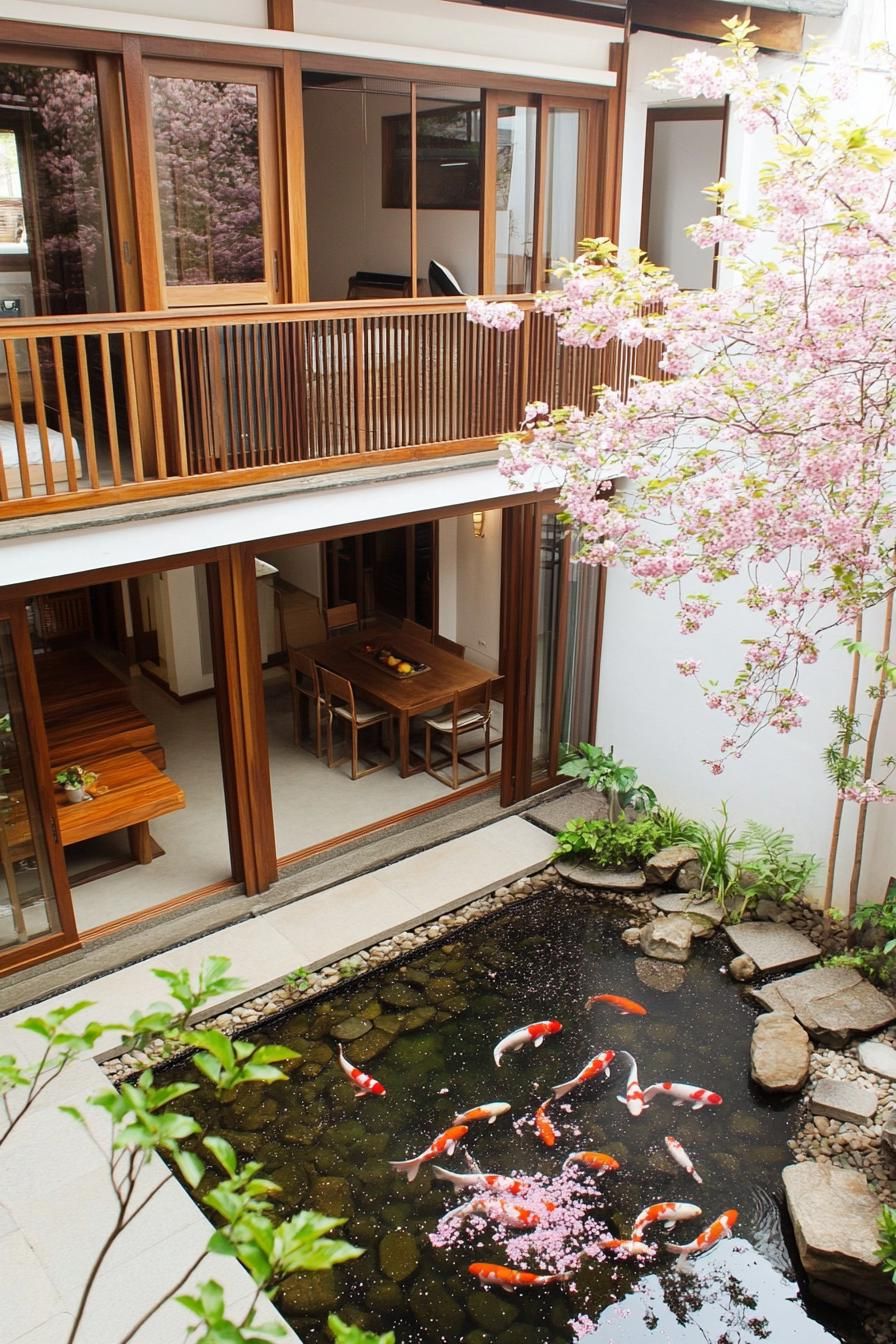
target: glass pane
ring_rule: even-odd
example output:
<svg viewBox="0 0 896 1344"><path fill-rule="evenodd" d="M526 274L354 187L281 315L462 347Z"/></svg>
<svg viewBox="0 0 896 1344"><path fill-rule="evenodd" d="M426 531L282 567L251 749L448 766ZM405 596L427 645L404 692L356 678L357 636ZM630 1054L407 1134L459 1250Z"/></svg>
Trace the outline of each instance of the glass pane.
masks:
<svg viewBox="0 0 896 1344"><path fill-rule="evenodd" d="M150 82L161 227L166 280L169 285L203 285L251 283L264 280L257 85L243 83L151 76Z"/></svg>
<svg viewBox="0 0 896 1344"><path fill-rule="evenodd" d="M0 317L106 312L115 307L110 272L106 207L94 76L82 71L0 63Z"/></svg>
<svg viewBox="0 0 896 1344"><path fill-rule="evenodd" d="M433 625L433 579L434 575L433 554L433 523L425 523L414 526L414 586L412 618L423 626L431 629Z"/></svg>
<svg viewBox="0 0 896 1344"><path fill-rule="evenodd" d="M420 292L439 296L458 292L477 293L479 277L479 212L481 193L480 141L481 137L480 90L422 85L417 87L417 199L418 275L422 281Z"/></svg>
<svg viewBox="0 0 896 1344"><path fill-rule="evenodd" d="M600 567L582 564L572 564L569 573L567 631L566 647L564 653L564 698L560 733L561 741L575 744L590 739L595 647L601 572Z"/></svg>
<svg viewBox="0 0 896 1344"><path fill-rule="evenodd" d="M547 514L542 517L539 568L539 584L537 618L534 712L532 758L532 779L552 773L556 763L551 760L551 727L555 688L555 661L558 619L562 577L562 547L564 530L554 514Z"/></svg>
<svg viewBox="0 0 896 1344"><path fill-rule="evenodd" d="M507 106L499 109L497 123L497 158L495 256L495 293L527 293L533 289L532 255L535 199L535 171L537 136L537 116L535 108Z"/></svg>
<svg viewBox="0 0 896 1344"><path fill-rule="evenodd" d="M36 801L36 784L8 621L0 621L0 947L20 944L58 930L59 924L47 859L40 816Z"/></svg>
<svg viewBox="0 0 896 1344"><path fill-rule="evenodd" d="M584 157L582 141L585 133L585 116L576 109L556 108L548 111L545 189L545 274L536 278L537 287L559 288L561 281L549 273L564 259L570 259L577 255L579 242L584 234L583 205L579 167Z"/></svg>

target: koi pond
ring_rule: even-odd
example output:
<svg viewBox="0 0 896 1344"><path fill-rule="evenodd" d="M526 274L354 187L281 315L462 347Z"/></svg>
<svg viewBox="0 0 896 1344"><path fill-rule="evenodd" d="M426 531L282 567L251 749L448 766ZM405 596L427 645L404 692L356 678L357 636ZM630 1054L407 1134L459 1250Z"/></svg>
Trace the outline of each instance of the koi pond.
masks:
<svg viewBox="0 0 896 1344"><path fill-rule="evenodd" d="M293 1275L276 1301L305 1344L329 1343L328 1311L373 1331L394 1330L398 1344L561 1344L576 1339L602 1344L666 1344L859 1341L858 1325L802 1296L781 1222L780 1170L787 1163L796 1107L764 1098L749 1081L749 1044L755 1013L721 971L727 956L719 938L697 943L679 988L658 987L681 973L663 963L637 963L655 986L638 979L635 954L619 941L624 920L589 903L556 893L541 895L250 1032L253 1039L282 1043L299 1052L286 1080L264 1088L245 1085L228 1105L215 1100L206 1084L187 1103L208 1132L224 1135L243 1156L258 1160L281 1188L284 1217L306 1207L348 1219L343 1233L367 1254L332 1271ZM633 1057L642 1089L667 1079L715 1091L723 1103L695 1109L658 1094L637 1117L624 1103ZM413 1182L388 1164L420 1156L463 1112L492 1101L510 1104L493 1122L470 1120L455 1152L422 1162ZM629 1241L637 1214L661 1200L703 1210L668 1230L653 1220L640 1233L651 1254L598 1245L607 1238ZM541 1275L572 1273L569 1281L501 1290L467 1268L482 1262ZM739 1213L733 1233L681 1267L664 1244L688 1245L728 1209ZM537 1108L603 1050L616 1052L608 1067L552 1102L544 1114L558 1137L549 1147L534 1121ZM516 1028L557 1018L563 1029L494 1062L494 1046ZM503 1192L445 1181L436 1168L471 1177L473 1162L484 1172L516 1176L521 1184ZM340 1043L348 1060L383 1084L387 1093L358 1099L337 1058ZM585 1003L594 994L624 996L645 1007L646 1015L625 1015L611 1002ZM681 1143L703 1183L671 1158L666 1136ZM572 1152L609 1154L619 1166L565 1161ZM168 1075L198 1077L183 1064Z"/></svg>

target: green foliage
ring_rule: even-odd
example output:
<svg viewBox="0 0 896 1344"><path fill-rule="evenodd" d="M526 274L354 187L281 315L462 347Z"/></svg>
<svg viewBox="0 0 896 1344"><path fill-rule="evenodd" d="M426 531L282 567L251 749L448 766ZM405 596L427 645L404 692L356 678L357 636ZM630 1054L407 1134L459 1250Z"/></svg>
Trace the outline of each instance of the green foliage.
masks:
<svg viewBox="0 0 896 1344"><path fill-rule="evenodd" d="M257 1045L247 1040L233 1039L217 1029L185 1031L182 1039L189 1045L200 1047L193 1057L194 1066L212 1082L219 1097L246 1083L266 1083L283 1080L287 1076L275 1065L286 1060L297 1058L296 1052L286 1047L270 1045Z"/></svg>
<svg viewBox="0 0 896 1344"><path fill-rule="evenodd" d="M891 1277L896 1285L896 1208L884 1204L878 1222L880 1237L876 1254L881 1261L882 1270Z"/></svg>
<svg viewBox="0 0 896 1344"><path fill-rule="evenodd" d="M555 856L570 854L584 856L600 867L613 868L643 863L662 847L660 840L661 830L650 817L635 822L578 819L571 821L558 835Z"/></svg>
<svg viewBox="0 0 896 1344"><path fill-rule="evenodd" d="M658 838L658 849L680 844L696 845L701 829L700 823L688 818L682 813L673 808L657 807L651 813L650 818L657 828Z"/></svg>
<svg viewBox="0 0 896 1344"><path fill-rule="evenodd" d="M63 787L91 789L99 777L95 772L90 771L79 765L71 765L59 771L54 777L54 782Z"/></svg>
<svg viewBox="0 0 896 1344"><path fill-rule="evenodd" d="M851 967L858 970L869 979L880 985L888 986L896 976L896 941L892 941L886 945L889 951L884 948L855 948L827 957L821 964L827 966Z"/></svg>
<svg viewBox="0 0 896 1344"><path fill-rule="evenodd" d="M341 979L350 979L359 973L362 964L358 958L347 958L338 963L338 973Z"/></svg>
<svg viewBox="0 0 896 1344"><path fill-rule="evenodd" d="M740 854L740 872L749 872L752 879L748 894L755 899L770 899L785 903L791 902L801 894L818 868L818 861L814 855L794 852L793 837L781 830L777 830L749 820L738 843Z"/></svg>
<svg viewBox="0 0 896 1344"><path fill-rule="evenodd" d="M394 1332L390 1331L384 1334L377 1335L356 1326L345 1324L336 1314L329 1314L327 1324L336 1344L395 1344L395 1337Z"/></svg>
<svg viewBox="0 0 896 1344"><path fill-rule="evenodd" d="M860 719L858 715L850 714L845 706L836 706L830 716L836 728L834 737L822 753L822 758L828 778L838 790L857 785L862 782L864 774L864 757L852 753L853 744L865 741L860 731Z"/></svg>
<svg viewBox="0 0 896 1344"><path fill-rule="evenodd" d="M598 746L582 742L575 749L569 744L563 744L558 773L567 777L578 779L590 790L602 791L608 799L610 820L614 821L629 807L637 811L645 812L655 807L657 800L654 791L647 786L638 783L637 770L615 759L612 745L608 753Z"/></svg>
<svg viewBox="0 0 896 1344"><path fill-rule="evenodd" d="M826 964L853 966L877 983L888 987L896 981L896 884L891 884L882 903L863 903L856 908L851 919L851 929L855 931L865 930L879 936L878 945L871 947L853 947L848 951L828 960Z"/></svg>
<svg viewBox="0 0 896 1344"><path fill-rule="evenodd" d="M310 981L310 972L304 967L298 967L286 975L283 982L286 987L293 988L303 991L308 988Z"/></svg>
<svg viewBox="0 0 896 1344"><path fill-rule="evenodd" d="M726 913L730 913L729 900L737 888L738 868L737 835L728 818L727 804L723 802L720 807L721 818L718 822L702 823L695 843L702 869L702 874L700 890L701 896L714 891L716 899Z"/></svg>
<svg viewBox="0 0 896 1344"><path fill-rule="evenodd" d="M198 1295L186 1294L178 1296L175 1300L198 1319L188 1330L188 1339L194 1344L264 1344L268 1341L285 1338L286 1330L281 1325L274 1323L263 1325L254 1324L256 1309L252 1306L243 1321L238 1324L230 1320L221 1285L213 1279L198 1286Z"/></svg>

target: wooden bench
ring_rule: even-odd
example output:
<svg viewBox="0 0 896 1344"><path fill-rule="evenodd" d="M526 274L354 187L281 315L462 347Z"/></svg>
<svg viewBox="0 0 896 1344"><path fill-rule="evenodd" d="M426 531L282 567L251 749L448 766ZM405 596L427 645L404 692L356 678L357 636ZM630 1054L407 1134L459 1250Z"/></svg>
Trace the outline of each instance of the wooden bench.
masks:
<svg viewBox="0 0 896 1344"><path fill-rule="evenodd" d="M61 718L73 720L87 710L99 706L119 703L130 704L128 685L90 654L80 651L58 652L36 655L35 666L45 723Z"/></svg>
<svg viewBox="0 0 896 1344"><path fill-rule="evenodd" d="M186 806L183 790L138 751L109 757L98 757L78 762L98 775L92 799L81 803L66 803L62 788L57 788L57 809L61 841L64 846L127 828L131 854L135 861L143 864L152 862L153 853L148 821Z"/></svg>
<svg viewBox="0 0 896 1344"><path fill-rule="evenodd" d="M51 768L55 772L71 764L83 764L83 757L110 757L133 751L141 752L160 770L165 770L166 760L164 749L158 740L156 725L131 703L111 702L78 713L69 718L50 720L46 728Z"/></svg>

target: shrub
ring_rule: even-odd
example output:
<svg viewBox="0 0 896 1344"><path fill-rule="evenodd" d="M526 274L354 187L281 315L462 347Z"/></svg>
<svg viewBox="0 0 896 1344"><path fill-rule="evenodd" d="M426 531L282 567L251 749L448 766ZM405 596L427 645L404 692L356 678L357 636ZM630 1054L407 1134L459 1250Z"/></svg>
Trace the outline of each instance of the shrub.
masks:
<svg viewBox="0 0 896 1344"><path fill-rule="evenodd" d="M582 742L576 749L565 743L561 751L562 762L557 773L581 780L587 789L604 792L608 802L610 821L616 821L627 807L643 813L654 807L657 800L654 791L647 786L638 783L637 770L615 759L612 745L608 753L598 746Z"/></svg>
<svg viewBox="0 0 896 1344"><path fill-rule="evenodd" d="M565 829L558 834L555 855L583 855L600 867L615 867L636 865L644 862L661 848L661 828L649 817L634 822L578 819L570 822Z"/></svg>

